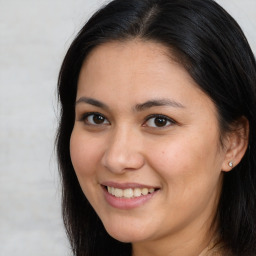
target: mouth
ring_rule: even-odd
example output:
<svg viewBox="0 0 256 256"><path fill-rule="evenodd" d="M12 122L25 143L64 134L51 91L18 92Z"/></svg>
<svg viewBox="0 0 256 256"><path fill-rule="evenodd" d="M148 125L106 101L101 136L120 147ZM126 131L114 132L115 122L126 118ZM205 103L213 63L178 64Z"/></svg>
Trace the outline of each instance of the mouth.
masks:
<svg viewBox="0 0 256 256"><path fill-rule="evenodd" d="M137 198L149 195L150 194L152 194L158 190L160 189L156 188L146 188L148 187L140 188L139 187L133 188L127 188L123 189L110 186L104 186L104 189L111 195L117 198L127 198L125 199Z"/></svg>
<svg viewBox="0 0 256 256"><path fill-rule="evenodd" d="M123 184L112 182L106 182L103 184L101 184L104 194L105 199L108 204L113 207L122 210L128 210L136 208L141 206L145 204L149 201L153 200L160 189L155 187L140 184L132 183L121 183Z"/></svg>

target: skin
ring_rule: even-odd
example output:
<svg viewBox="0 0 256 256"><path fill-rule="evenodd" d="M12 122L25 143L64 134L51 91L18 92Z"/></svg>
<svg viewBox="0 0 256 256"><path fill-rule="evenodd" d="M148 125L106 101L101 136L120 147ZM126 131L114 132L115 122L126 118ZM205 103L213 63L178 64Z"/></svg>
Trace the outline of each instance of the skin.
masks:
<svg viewBox="0 0 256 256"><path fill-rule="evenodd" d="M212 226L221 188L223 171L229 171L228 162L233 159L237 144L235 140L226 140L225 147L220 147L220 136L216 109L210 98L202 92L182 66L171 59L165 47L156 43L134 40L125 42L114 42L103 44L92 51L83 64L79 77L77 94L76 117L70 143L70 150L72 162L83 192L101 219L108 233L118 240L133 243L133 256L144 255L198 256L215 234ZM126 210L113 207L107 202L101 185L106 182L125 183L137 183L159 188L152 198L138 207ZM171 105L156 106L145 105L139 109L135 105L158 99L172 101ZM165 126L159 127L155 124L156 118L149 115L160 114L167 117ZM102 122L97 124L93 115L83 117L90 112L100 113ZM100 103L95 106L95 102L85 102L82 97L93 99Z"/></svg>

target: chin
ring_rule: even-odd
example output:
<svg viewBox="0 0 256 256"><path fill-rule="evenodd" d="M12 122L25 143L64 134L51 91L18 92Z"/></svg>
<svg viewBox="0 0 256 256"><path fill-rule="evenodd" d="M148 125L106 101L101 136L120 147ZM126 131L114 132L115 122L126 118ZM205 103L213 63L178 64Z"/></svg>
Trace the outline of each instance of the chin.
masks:
<svg viewBox="0 0 256 256"><path fill-rule="evenodd" d="M113 227L109 228L105 227L108 234L115 239L121 242L128 243L132 243L141 241L146 239L144 234L143 236L143 234L139 232L139 233L134 230L125 230L119 227L120 228L113 229Z"/></svg>

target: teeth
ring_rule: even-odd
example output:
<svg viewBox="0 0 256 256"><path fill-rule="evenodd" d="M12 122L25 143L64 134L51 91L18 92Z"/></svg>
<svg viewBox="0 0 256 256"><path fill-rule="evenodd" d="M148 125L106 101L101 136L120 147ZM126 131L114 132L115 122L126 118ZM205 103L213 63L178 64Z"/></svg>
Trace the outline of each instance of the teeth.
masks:
<svg viewBox="0 0 256 256"><path fill-rule="evenodd" d="M151 189L145 188L137 188L131 189L133 188L124 189L124 190L122 189L111 187L108 186L107 189L108 193L109 193L116 197L121 198L121 197L128 198L138 197L148 195L150 193L152 193L156 190L153 188L149 188Z"/></svg>
<svg viewBox="0 0 256 256"><path fill-rule="evenodd" d="M123 193L123 196L126 198L132 198L133 196L133 189L129 188L130 189L125 189Z"/></svg>
<svg viewBox="0 0 256 256"><path fill-rule="evenodd" d="M135 188L133 192L134 196L134 197L138 197L141 196L142 192L140 188Z"/></svg>
<svg viewBox="0 0 256 256"><path fill-rule="evenodd" d="M149 193L153 193L154 191L154 189L152 187L150 190L149 188Z"/></svg>
<svg viewBox="0 0 256 256"><path fill-rule="evenodd" d="M118 197L122 197L123 195L123 190L116 188L114 190L114 196Z"/></svg>
<svg viewBox="0 0 256 256"><path fill-rule="evenodd" d="M112 187L109 187L108 185L107 189L110 194L112 194Z"/></svg>

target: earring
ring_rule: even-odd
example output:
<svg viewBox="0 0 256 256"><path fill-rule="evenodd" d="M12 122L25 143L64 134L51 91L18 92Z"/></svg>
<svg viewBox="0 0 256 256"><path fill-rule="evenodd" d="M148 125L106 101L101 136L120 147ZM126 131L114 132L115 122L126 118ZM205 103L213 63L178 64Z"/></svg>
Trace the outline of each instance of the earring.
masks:
<svg viewBox="0 0 256 256"><path fill-rule="evenodd" d="M232 168L233 166L233 162L231 161L227 164L230 165L228 166Z"/></svg>

